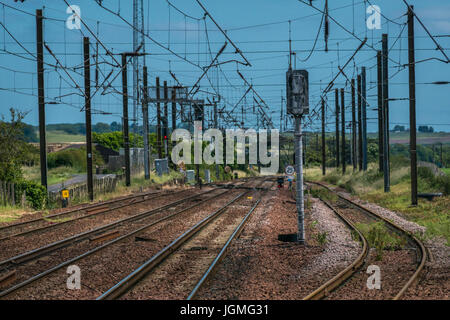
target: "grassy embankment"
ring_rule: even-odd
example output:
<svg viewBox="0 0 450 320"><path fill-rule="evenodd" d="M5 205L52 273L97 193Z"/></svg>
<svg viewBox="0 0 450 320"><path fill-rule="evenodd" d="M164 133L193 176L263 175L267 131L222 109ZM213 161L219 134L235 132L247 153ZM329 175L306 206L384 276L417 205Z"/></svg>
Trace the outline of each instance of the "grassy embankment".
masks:
<svg viewBox="0 0 450 320"><path fill-rule="evenodd" d="M58 131L50 130L52 131L47 131L46 134L47 143L65 143L80 142L84 142L87 140L86 139L85 135L77 134L70 134L63 131Z"/></svg>
<svg viewBox="0 0 450 320"><path fill-rule="evenodd" d="M375 164L371 164L367 172L353 172L351 167L347 167L347 173L344 175L334 169L327 169L327 174L322 176L320 168L312 168L306 169L305 174L307 180L324 181L343 188L362 199L376 204L399 213L407 219L426 227L426 233L423 237L428 239L434 237L442 237L447 240L447 245L450 245L450 197L449 193L450 183L450 175L439 179L432 176L430 172L424 168L419 168L418 188L419 192L443 192L445 196L436 198L432 201L419 198L419 203L416 207L411 206L410 199L410 169L403 163L398 163L392 168L391 175L391 192L387 193L384 192L384 182L382 173L378 172L378 168Z"/></svg>

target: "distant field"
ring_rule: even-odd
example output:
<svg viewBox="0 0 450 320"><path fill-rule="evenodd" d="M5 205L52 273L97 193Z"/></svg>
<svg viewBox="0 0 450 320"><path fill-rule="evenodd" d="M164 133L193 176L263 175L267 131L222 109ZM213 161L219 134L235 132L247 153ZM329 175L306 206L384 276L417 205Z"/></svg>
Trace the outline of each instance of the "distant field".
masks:
<svg viewBox="0 0 450 320"><path fill-rule="evenodd" d="M62 131L47 131L47 143L58 143L79 142L85 142L85 136L83 135L74 135L68 134Z"/></svg>
<svg viewBox="0 0 450 320"><path fill-rule="evenodd" d="M445 132L423 133L417 132L417 144L428 144L439 143L450 144L450 133ZM396 133L390 132L390 144L409 144L409 132L400 132ZM377 138L379 134L375 133L368 133L368 138Z"/></svg>

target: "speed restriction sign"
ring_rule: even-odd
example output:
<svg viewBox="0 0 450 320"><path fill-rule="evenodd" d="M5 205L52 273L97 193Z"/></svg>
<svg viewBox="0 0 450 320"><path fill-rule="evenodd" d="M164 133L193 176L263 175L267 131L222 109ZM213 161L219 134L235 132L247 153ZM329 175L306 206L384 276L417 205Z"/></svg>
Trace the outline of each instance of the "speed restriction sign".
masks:
<svg viewBox="0 0 450 320"><path fill-rule="evenodd" d="M65 189L64 188L61 192L62 194L62 198L67 199L69 198L69 190Z"/></svg>
<svg viewBox="0 0 450 320"><path fill-rule="evenodd" d="M290 176L294 174L295 172L295 170L293 166L290 165L286 167L285 170L286 175L289 175Z"/></svg>

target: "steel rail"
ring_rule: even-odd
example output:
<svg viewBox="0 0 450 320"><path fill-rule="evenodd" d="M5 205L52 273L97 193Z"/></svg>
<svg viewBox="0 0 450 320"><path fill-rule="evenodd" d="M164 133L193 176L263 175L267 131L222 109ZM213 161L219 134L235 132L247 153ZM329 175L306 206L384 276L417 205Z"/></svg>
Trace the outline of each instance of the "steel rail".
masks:
<svg viewBox="0 0 450 320"><path fill-rule="evenodd" d="M154 194L159 194L163 192L150 192L136 195L132 195L127 197L123 197L102 202L99 202L94 204L79 208L70 208L69 210L43 217L38 218L26 221L24 221L3 226L0 227L0 235L4 231L12 228L22 226L33 223L41 221L46 219L57 218L64 215L82 211L87 210L93 209L102 206L112 204L118 202L127 200L135 198L142 196L146 196Z"/></svg>
<svg viewBox="0 0 450 320"><path fill-rule="evenodd" d="M199 290L210 276L212 275L215 269L224 256L228 248L233 240L238 237L243 230L243 228L248 220L250 216L254 211L261 201L261 196L255 204L245 216L229 238L207 270L203 275L189 295L186 300L192 300L196 295Z"/></svg>
<svg viewBox="0 0 450 320"><path fill-rule="evenodd" d="M145 225L133 231L112 240L107 242L102 245L71 259L65 261L56 266L53 267L30 278L7 289L1 292L0 293L0 298L7 296L23 288L44 277L57 271L64 267L74 263L79 260L89 256L110 246L116 243L139 233L145 230L162 222L173 218L178 215L191 209L201 205L213 199L221 196L229 192L225 191L217 195L215 195L192 205L188 207L182 209L174 213Z"/></svg>
<svg viewBox="0 0 450 320"><path fill-rule="evenodd" d="M108 204L103 203L92 207L84 208L80 210L76 210L72 212L66 212L63 214L86 210L85 215L73 218L69 220L59 222L42 226L34 229L26 230L22 232L14 233L1 238L0 237L0 241L7 240L16 237L34 233L66 224L76 221L106 213L120 209L129 206L141 203L161 197L174 195L188 191L188 190L182 190L171 193L158 193L153 197L148 198L148 195L139 195L113 202L114 203L124 201L126 202L114 207L110 208L106 208L106 210L93 213L89 213L90 210L101 207ZM35 220L37 221L44 221L50 217L41 218ZM140 200L134 201L133 200L140 197L144 197ZM53 216L60 215L61 214L57 214ZM132 202L128 201L132 199Z"/></svg>
<svg viewBox="0 0 450 320"><path fill-rule="evenodd" d="M337 195L340 199L345 201L364 212L377 218L383 221L390 226L408 237L419 248L421 257L417 267L414 273L393 299L398 301L407 290L418 278L418 277L424 268L427 258L427 252L425 247L422 242L418 239L410 232L393 222L385 218L373 211L343 196L338 193L325 184L318 182L309 181L309 182L320 186L324 188Z"/></svg>
<svg viewBox="0 0 450 320"><path fill-rule="evenodd" d="M347 219L336 209L323 199L319 198L324 204L328 207L352 230L356 231L362 243L362 251L354 261L342 271L315 290L302 299L305 300L317 300L321 299L326 296L332 291L341 285L345 281L356 273L359 268L363 265L366 259L369 252L369 248L367 240L364 236L356 227L351 221Z"/></svg>
<svg viewBox="0 0 450 320"><path fill-rule="evenodd" d="M88 238L89 236L103 232L111 229L126 222L129 222L142 219L155 214L165 209L172 207L189 200L195 198L208 194L214 191L221 190L219 189L213 189L208 191L190 196L170 203L166 205L131 216L85 232L57 241L41 247L7 259L3 261L0 261L0 267L7 265L17 265L34 259L48 253L53 252L60 248L65 247Z"/></svg>
<svg viewBox="0 0 450 320"><path fill-rule="evenodd" d="M126 196L120 197L102 202L98 202L93 204L88 204L87 206L83 207L69 209L69 210L43 217L11 224L3 226L0 226L0 234L4 231L12 228L19 227L34 223L41 221L45 221L46 219L59 218L62 216L78 212L87 211L103 206L112 204L123 201L128 201L136 198L150 196L150 195L161 196L172 195L176 193L165 193L162 191L156 192L152 191ZM214 187L215 185L211 183L207 184L204 184L204 186L210 186ZM188 190L181 190L176 192L179 193L184 192ZM18 234L11 235L8 237L22 235L18 233ZM0 238L0 241L7 239L9 237ZM111 208L112 209L116 209L122 206ZM88 213L88 217L93 215ZM57 224L53 224L52 226L59 225ZM143 200L149 200L148 198Z"/></svg>
<svg viewBox="0 0 450 320"><path fill-rule="evenodd" d="M190 239L201 230L216 218L226 211L229 206L237 201L252 190L245 190L226 204L203 219L181 235L147 261L124 278L97 298L96 300L112 300L120 297L127 292L142 279L156 267L179 248L181 245ZM266 181L267 180L263 180L260 185Z"/></svg>

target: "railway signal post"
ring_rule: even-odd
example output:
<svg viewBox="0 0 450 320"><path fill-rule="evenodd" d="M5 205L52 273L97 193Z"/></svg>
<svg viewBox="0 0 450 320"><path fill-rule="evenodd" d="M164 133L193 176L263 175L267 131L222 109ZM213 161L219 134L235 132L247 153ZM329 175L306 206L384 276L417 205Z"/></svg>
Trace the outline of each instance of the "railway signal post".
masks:
<svg viewBox="0 0 450 320"><path fill-rule="evenodd" d="M295 119L295 168L297 173L296 194L296 198L298 218L298 228L297 241L301 244L305 244L304 224L304 204L303 181L303 169L302 136L301 120L303 116L309 112L309 97L308 72L305 70L293 70L289 68L286 81L287 89L287 114L293 115Z"/></svg>

